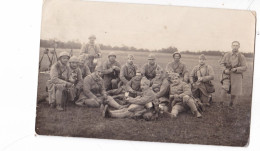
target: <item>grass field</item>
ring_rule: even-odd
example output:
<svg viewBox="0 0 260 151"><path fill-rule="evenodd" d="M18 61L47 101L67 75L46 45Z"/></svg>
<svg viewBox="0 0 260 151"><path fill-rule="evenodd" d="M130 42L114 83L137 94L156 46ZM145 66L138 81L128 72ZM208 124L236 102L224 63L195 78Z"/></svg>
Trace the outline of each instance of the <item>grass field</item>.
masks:
<svg viewBox="0 0 260 151"><path fill-rule="evenodd" d="M156 121L144 121L140 119L124 119L102 118L101 114L98 108L78 107L70 103L65 112L58 112L54 109L51 109L46 101L42 101L47 95L45 88L45 83L49 76L48 74L39 73L38 80L37 112L36 125L36 133L42 135L47 135L68 136L113 139L147 141L185 143L215 145L240 146L245 146L248 142L250 127L251 108L253 69L253 59L247 58L248 69L243 78L243 93L238 105L234 110L230 110L226 107L220 106L218 102L221 98L219 97L221 85L220 86L219 80L221 71L218 62L219 57L211 56L207 56L207 63L214 68L215 78L213 82L216 88L216 91L213 96L213 105L209 107L202 113L203 118L199 119L195 118L190 112L181 114L177 119L171 119L164 117L160 118ZM189 71L198 63L198 56L186 55L182 55L182 62L186 64ZM168 62L173 60L171 54L156 53L157 59L157 63L164 68ZM135 56L135 63L140 66L147 62L148 52L132 52ZM122 64L126 63L127 52L117 51L117 60ZM40 71L48 68L48 61L46 55L42 62ZM102 61L106 60L109 51L102 51ZM74 50L74 55L78 56L79 50ZM40 55L42 57L42 49ZM61 50L57 50L58 54Z"/></svg>

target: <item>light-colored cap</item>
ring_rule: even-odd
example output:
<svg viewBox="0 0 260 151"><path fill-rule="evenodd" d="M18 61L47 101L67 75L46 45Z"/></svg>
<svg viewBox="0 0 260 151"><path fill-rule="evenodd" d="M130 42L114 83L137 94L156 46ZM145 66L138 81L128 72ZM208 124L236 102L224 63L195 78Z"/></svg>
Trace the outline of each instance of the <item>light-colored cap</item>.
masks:
<svg viewBox="0 0 260 151"><path fill-rule="evenodd" d="M172 56L174 57L176 54L179 54L181 59L181 55L180 52L176 51L177 52L174 52Z"/></svg>
<svg viewBox="0 0 260 151"><path fill-rule="evenodd" d="M63 56L68 56L70 59L70 56L68 52L63 51L63 53L62 51L59 55L59 58Z"/></svg>
<svg viewBox="0 0 260 151"><path fill-rule="evenodd" d="M154 54L149 54L148 56L148 60L155 60L156 59Z"/></svg>
<svg viewBox="0 0 260 151"><path fill-rule="evenodd" d="M131 54L130 54L126 57L129 59L134 59L134 56Z"/></svg>
<svg viewBox="0 0 260 151"><path fill-rule="evenodd" d="M74 56L72 56L69 60L69 62L79 62L79 61L78 57Z"/></svg>
<svg viewBox="0 0 260 151"><path fill-rule="evenodd" d="M88 39L96 39L96 36L94 35L90 35Z"/></svg>
<svg viewBox="0 0 260 151"><path fill-rule="evenodd" d="M111 51L113 52L109 52L108 57L113 56L115 56L116 58L116 56L115 52Z"/></svg>
<svg viewBox="0 0 260 151"><path fill-rule="evenodd" d="M200 61L202 59L206 60L206 58L204 54L201 54L199 57Z"/></svg>

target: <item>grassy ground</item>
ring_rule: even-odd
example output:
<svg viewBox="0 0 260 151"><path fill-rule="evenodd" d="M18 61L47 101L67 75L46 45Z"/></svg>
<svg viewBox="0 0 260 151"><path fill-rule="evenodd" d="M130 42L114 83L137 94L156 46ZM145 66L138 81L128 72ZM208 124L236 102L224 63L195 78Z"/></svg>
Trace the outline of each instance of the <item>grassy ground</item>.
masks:
<svg viewBox="0 0 260 151"><path fill-rule="evenodd" d="M65 112L58 112L54 109L49 108L47 101L42 101L47 94L45 90L45 83L49 76L48 74L39 73L38 86L36 130L37 134L46 135L71 136L80 137L115 139L127 140L150 141L200 144L238 146L243 146L247 144L249 136L251 107L252 87L253 63L253 59L248 59L248 68L247 73L244 74L243 84L243 95L240 100L239 104L234 110L230 110L226 107L220 106L218 102L221 98L219 98L220 90L220 86L219 79L221 71L217 62L219 58L212 56L208 56L208 64L213 66L216 76L214 82L216 89L214 96L214 102L212 106L208 108L203 113L203 119L196 119L190 112L181 114L177 119L171 119L164 117L158 119L160 120L147 122L140 119L105 119L101 117L101 114L98 108L77 107L73 104L69 104ZM190 71L198 62L198 56L183 55L182 60ZM157 61L164 69L168 61L172 60L171 54L157 54ZM148 53L140 52L134 52L136 64L143 65L146 61ZM118 50L117 60L122 64L125 63L127 53ZM47 57L44 57L40 71L41 70L45 70L48 66ZM108 51L103 51L103 62L107 57ZM78 55L79 51L74 49L74 55Z"/></svg>

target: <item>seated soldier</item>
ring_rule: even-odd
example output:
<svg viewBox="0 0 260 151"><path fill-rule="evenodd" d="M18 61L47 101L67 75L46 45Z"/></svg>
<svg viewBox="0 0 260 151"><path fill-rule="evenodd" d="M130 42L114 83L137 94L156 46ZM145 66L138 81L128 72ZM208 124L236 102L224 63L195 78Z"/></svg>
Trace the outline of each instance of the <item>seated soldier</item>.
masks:
<svg viewBox="0 0 260 151"><path fill-rule="evenodd" d="M103 117L125 118L142 117L147 120L152 120L156 118L156 112L154 109L154 105L152 104L156 103L156 98L154 93L149 86L150 86L150 81L144 77L143 77L141 81L141 87L143 94L142 96L138 96L135 98L129 97L126 99L128 103L130 103L129 107L118 110L112 110L108 109L108 106L106 105L103 112Z"/></svg>
<svg viewBox="0 0 260 151"><path fill-rule="evenodd" d="M185 64L184 64L180 61L181 59L181 54L178 52L174 52L172 56L173 56L173 61L168 63L166 66L166 69L165 70L169 72L171 72L178 73L183 81L187 83L189 82L189 74Z"/></svg>
<svg viewBox="0 0 260 151"><path fill-rule="evenodd" d="M79 61L77 57L76 56L72 56L69 60L69 83L70 81L73 85L69 90L68 88L70 95L69 94L70 98L70 101L74 101L78 98L80 93L82 90L83 82L82 73L79 67L78 68L78 63Z"/></svg>
<svg viewBox="0 0 260 151"><path fill-rule="evenodd" d="M172 102L171 104L172 108L171 113L168 114L172 117L177 117L178 113L189 110L189 108L194 115L198 118L202 117L202 116L198 110L197 107L195 100L193 99L190 86L184 82L183 83L179 75L180 74L175 73L171 76L170 92L169 90L170 99Z"/></svg>
<svg viewBox="0 0 260 151"><path fill-rule="evenodd" d="M61 52L59 55L58 62L52 65L50 72L50 80L48 80L46 86L47 84L49 99L49 105L50 103L51 107L55 107L56 105L56 109L60 111L64 110L63 107L65 103L66 100L72 97L69 97L70 93L67 93L70 91L68 91L73 85L74 84L69 81L69 66L67 65L68 61L70 58L69 53L65 52Z"/></svg>
<svg viewBox="0 0 260 151"><path fill-rule="evenodd" d="M136 70L137 68L133 61L134 61L134 56L132 55L128 55L128 59L126 64L122 66L122 67L120 71L120 80L122 81L123 85L126 85L128 82L129 81L136 75Z"/></svg>
<svg viewBox="0 0 260 151"><path fill-rule="evenodd" d="M144 64L141 70L142 75L144 76L151 81L152 80L155 78L156 74L156 70L162 70L162 68L156 63L156 59L154 54L149 54L148 57L148 63Z"/></svg>
<svg viewBox="0 0 260 151"><path fill-rule="evenodd" d="M190 82L192 86L192 90L193 94L194 97L200 99L201 102L206 105L209 106L212 100L211 90L208 89L211 89L207 86L210 85L212 85L211 80L215 79L214 78L214 73L213 68L205 63L206 58L202 53L199 58L199 65L195 66L192 71L190 75Z"/></svg>
<svg viewBox="0 0 260 151"><path fill-rule="evenodd" d="M106 103L115 108L118 109L122 108L124 106L122 106L115 101L111 96L108 96L106 92L104 87L103 80L101 77L102 73L102 68L101 66L97 66L94 73L91 74L84 78L83 86L83 90L80 95L79 99L76 101L76 105L83 106L95 107L99 107Z"/></svg>
<svg viewBox="0 0 260 151"><path fill-rule="evenodd" d="M136 71L136 75L126 84L126 92L129 92L129 96L132 97L140 96L142 94L141 89L141 81L142 77L141 72L138 68Z"/></svg>
<svg viewBox="0 0 260 151"><path fill-rule="evenodd" d="M119 62L117 61L116 60L116 54L114 52L110 52L108 55L108 59L107 61L103 63L103 77L105 88L107 91L112 89L116 89L118 88L118 84L120 80L119 77L120 70L121 66Z"/></svg>
<svg viewBox="0 0 260 151"><path fill-rule="evenodd" d="M89 67L85 64L87 60L86 55L80 55L79 58L79 64L78 62L79 68L81 69L82 75L83 80L87 75L91 74Z"/></svg>

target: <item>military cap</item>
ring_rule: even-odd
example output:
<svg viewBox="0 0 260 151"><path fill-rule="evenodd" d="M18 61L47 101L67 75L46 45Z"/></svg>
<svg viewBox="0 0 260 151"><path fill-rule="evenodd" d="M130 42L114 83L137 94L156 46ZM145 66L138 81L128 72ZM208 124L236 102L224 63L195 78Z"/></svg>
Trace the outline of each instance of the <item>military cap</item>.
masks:
<svg viewBox="0 0 260 151"><path fill-rule="evenodd" d="M69 60L69 62L79 62L79 61L78 57L74 56L72 56Z"/></svg>
<svg viewBox="0 0 260 151"><path fill-rule="evenodd" d="M127 58L130 59L134 59L134 56L131 54L129 54Z"/></svg>
<svg viewBox="0 0 260 151"><path fill-rule="evenodd" d="M142 77L141 82L141 84L145 84L150 86L150 79L149 81L146 77Z"/></svg>
<svg viewBox="0 0 260 151"><path fill-rule="evenodd" d="M174 52L172 56L174 57L176 54L179 54L181 59L181 55L180 52L176 51L177 52Z"/></svg>
<svg viewBox="0 0 260 151"><path fill-rule="evenodd" d="M88 39L96 39L96 36L94 35L90 35Z"/></svg>
<svg viewBox="0 0 260 151"><path fill-rule="evenodd" d="M70 56L68 52L63 51L63 53L62 51L59 55L59 58L63 56L68 56L70 59Z"/></svg>
<svg viewBox="0 0 260 151"><path fill-rule="evenodd" d="M204 54L201 54L199 57L200 61L201 59L206 60L206 58Z"/></svg>
<svg viewBox="0 0 260 151"><path fill-rule="evenodd" d="M109 52L108 57L113 56L115 56L116 58L116 56L115 52L111 51L113 52Z"/></svg>
<svg viewBox="0 0 260 151"><path fill-rule="evenodd" d="M148 56L148 60L152 60L156 59L154 54L149 54Z"/></svg>

